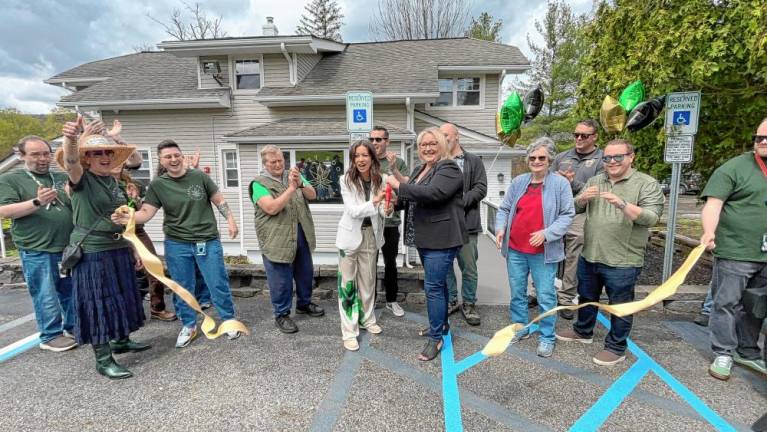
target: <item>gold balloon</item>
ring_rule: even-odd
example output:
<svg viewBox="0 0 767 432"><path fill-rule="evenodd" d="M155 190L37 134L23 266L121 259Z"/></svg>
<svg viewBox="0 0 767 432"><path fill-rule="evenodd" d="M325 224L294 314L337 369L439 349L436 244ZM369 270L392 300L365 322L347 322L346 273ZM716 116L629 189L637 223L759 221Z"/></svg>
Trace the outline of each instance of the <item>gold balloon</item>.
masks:
<svg viewBox="0 0 767 432"><path fill-rule="evenodd" d="M500 113L496 113L496 133L500 141L509 147L513 147L521 135L521 131L519 127L506 135L503 131L500 122Z"/></svg>
<svg viewBox="0 0 767 432"><path fill-rule="evenodd" d="M617 133L622 131L626 125L627 117L627 113L617 100L610 96L606 96L603 102L600 112L600 122L607 133Z"/></svg>

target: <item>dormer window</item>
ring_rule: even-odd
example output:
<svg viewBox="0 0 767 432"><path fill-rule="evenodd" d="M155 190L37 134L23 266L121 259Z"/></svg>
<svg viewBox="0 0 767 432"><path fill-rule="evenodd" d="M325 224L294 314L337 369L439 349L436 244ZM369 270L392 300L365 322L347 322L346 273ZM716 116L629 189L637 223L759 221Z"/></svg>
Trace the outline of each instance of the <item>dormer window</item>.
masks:
<svg viewBox="0 0 767 432"><path fill-rule="evenodd" d="M450 107L481 106L481 81L480 77L457 77L455 78L440 78L438 81L440 95L436 102L431 104L432 107Z"/></svg>
<svg viewBox="0 0 767 432"><path fill-rule="evenodd" d="M253 90L261 88L261 74L260 61L255 59L245 59L241 60L235 60L235 75L236 89L253 89Z"/></svg>

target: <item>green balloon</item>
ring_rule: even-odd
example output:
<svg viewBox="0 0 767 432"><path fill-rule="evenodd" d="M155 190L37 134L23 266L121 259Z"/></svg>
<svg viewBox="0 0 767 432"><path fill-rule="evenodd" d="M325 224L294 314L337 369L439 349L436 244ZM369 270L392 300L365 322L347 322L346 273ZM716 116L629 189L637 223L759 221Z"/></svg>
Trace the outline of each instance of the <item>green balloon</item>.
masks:
<svg viewBox="0 0 767 432"><path fill-rule="evenodd" d="M618 102L624 108L627 113L630 113L640 102L644 101L645 95L645 89L641 80L637 80L628 85L620 94Z"/></svg>
<svg viewBox="0 0 767 432"><path fill-rule="evenodd" d="M522 101L518 93L513 91L508 97L501 108L500 115L500 122L501 128L504 134L508 134L513 131L519 128L524 117L524 109Z"/></svg>

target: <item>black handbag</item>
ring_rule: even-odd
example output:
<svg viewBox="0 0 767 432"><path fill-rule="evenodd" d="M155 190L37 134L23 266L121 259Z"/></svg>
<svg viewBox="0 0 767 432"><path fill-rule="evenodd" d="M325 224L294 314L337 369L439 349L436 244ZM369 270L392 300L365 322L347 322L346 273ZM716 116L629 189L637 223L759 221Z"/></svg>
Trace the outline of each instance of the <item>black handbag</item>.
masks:
<svg viewBox="0 0 767 432"><path fill-rule="evenodd" d="M95 222L86 232L82 238L77 242L66 246L62 253L61 266L62 273L64 273L68 275L81 259L83 254L81 245L88 236L95 228L99 223L102 216L101 214Z"/></svg>

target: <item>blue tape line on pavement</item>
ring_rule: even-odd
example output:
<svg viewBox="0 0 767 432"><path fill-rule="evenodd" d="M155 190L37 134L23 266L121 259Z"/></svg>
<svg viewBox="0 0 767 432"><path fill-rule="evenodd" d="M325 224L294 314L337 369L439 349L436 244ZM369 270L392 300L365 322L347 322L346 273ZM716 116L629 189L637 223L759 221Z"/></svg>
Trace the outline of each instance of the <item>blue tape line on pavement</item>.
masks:
<svg viewBox="0 0 767 432"><path fill-rule="evenodd" d="M476 365L482 361L489 358L480 351L478 351L460 361L455 364L456 370L456 374L461 374L466 370Z"/></svg>
<svg viewBox="0 0 767 432"><path fill-rule="evenodd" d="M443 394L443 406L445 421L445 428L447 432L459 432L463 431L461 412L461 407L457 380L458 372L455 366L451 332L443 337L443 346L441 352L442 380Z"/></svg>
<svg viewBox="0 0 767 432"><path fill-rule="evenodd" d="M639 360L608 388L595 404L585 413L570 427L569 431L573 432L590 431L596 431L618 407L623 401L635 388L644 376L650 371L650 367L646 362Z"/></svg>
<svg viewBox="0 0 767 432"><path fill-rule="evenodd" d="M651 370L660 378L688 404L705 420L715 427L720 431L736 431L736 429L710 408L703 402L692 392L632 341L628 338L628 348L638 359L637 363L646 363ZM610 328L610 321L603 314L598 313L598 321L608 329Z"/></svg>
<svg viewBox="0 0 767 432"><path fill-rule="evenodd" d="M39 333L26 338L24 338L29 340L22 340L20 344L8 350L4 349L0 351L0 363L12 358L40 344Z"/></svg>

